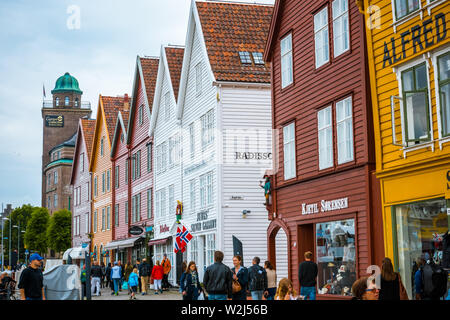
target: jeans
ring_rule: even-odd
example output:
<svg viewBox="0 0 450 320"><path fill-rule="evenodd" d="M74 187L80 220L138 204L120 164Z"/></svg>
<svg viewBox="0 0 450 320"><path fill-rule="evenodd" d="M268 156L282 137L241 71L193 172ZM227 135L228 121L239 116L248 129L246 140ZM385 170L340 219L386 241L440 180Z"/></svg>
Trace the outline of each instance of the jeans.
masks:
<svg viewBox="0 0 450 320"><path fill-rule="evenodd" d="M38 301L39 300L43 300L41 296L41 298L35 298L27 297L26 300L33 300L31 301L35 300Z"/></svg>
<svg viewBox="0 0 450 320"><path fill-rule="evenodd" d="M100 293L100 283L101 281L99 277L93 277L91 281L91 295L93 295L96 287L97 291L96 289L96 293L97 297Z"/></svg>
<svg viewBox="0 0 450 320"><path fill-rule="evenodd" d="M268 288L268 295L266 299L267 300L274 300L274 297L276 293L276 289L278 288Z"/></svg>
<svg viewBox="0 0 450 320"><path fill-rule="evenodd" d="M161 284L162 280L161 279L159 280L154 279L154 287L155 291L160 290L162 289Z"/></svg>
<svg viewBox="0 0 450 320"><path fill-rule="evenodd" d="M305 296L305 300L308 300L309 297L309 300L316 300L316 288L314 287L301 287L300 295Z"/></svg>
<svg viewBox="0 0 450 320"><path fill-rule="evenodd" d="M225 294L209 294L208 296L208 300L227 300L227 295Z"/></svg>
<svg viewBox="0 0 450 320"><path fill-rule="evenodd" d="M120 279L113 279L114 287L114 292L117 293L119 291Z"/></svg>
<svg viewBox="0 0 450 320"><path fill-rule="evenodd" d="M264 291L262 290L258 290L256 291L251 291L252 300L262 300L262 298Z"/></svg>

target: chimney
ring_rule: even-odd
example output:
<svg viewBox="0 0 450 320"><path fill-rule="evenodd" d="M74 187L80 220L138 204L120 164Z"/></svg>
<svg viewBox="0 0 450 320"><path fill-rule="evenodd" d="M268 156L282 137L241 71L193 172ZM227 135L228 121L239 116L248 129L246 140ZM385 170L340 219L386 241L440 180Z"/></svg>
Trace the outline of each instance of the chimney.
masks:
<svg viewBox="0 0 450 320"><path fill-rule="evenodd" d="M125 93L124 98L124 109L125 111L129 111L129 98L128 94Z"/></svg>

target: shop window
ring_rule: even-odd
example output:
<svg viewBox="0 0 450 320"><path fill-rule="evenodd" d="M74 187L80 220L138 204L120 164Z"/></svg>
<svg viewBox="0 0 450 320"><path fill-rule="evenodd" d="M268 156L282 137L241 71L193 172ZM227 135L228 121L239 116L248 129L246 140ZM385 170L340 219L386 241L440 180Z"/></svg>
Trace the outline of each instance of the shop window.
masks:
<svg viewBox="0 0 450 320"><path fill-rule="evenodd" d="M355 224L354 219L346 219L348 220L334 221L315 224L316 234L316 248L318 271L318 290L319 294L327 294L351 296L351 288L356 278Z"/></svg>
<svg viewBox="0 0 450 320"><path fill-rule="evenodd" d="M59 97L56 97L55 100L55 105L58 106L60 105L60 101Z"/></svg>
<svg viewBox="0 0 450 320"><path fill-rule="evenodd" d="M139 125L142 125L143 123L143 105L141 105L138 110L138 121Z"/></svg>
<svg viewBox="0 0 450 320"><path fill-rule="evenodd" d="M109 230L111 229L111 208L109 205L106 209L107 214L106 215L107 220L106 225L106 229Z"/></svg>
<svg viewBox="0 0 450 320"><path fill-rule="evenodd" d="M152 170L152 160L153 148L153 144L151 143L147 145L147 172L151 172Z"/></svg>
<svg viewBox="0 0 450 320"><path fill-rule="evenodd" d="M206 258L205 265L209 266L210 265L214 263L214 252L216 248L216 237L215 233L211 233L213 234L207 234L206 237Z"/></svg>
<svg viewBox="0 0 450 320"><path fill-rule="evenodd" d="M195 179L194 179L189 182L190 197L190 210L192 214L195 212Z"/></svg>
<svg viewBox="0 0 450 320"><path fill-rule="evenodd" d="M348 4L348 0L336 0L332 2L333 27L334 51L334 58L349 50L349 21Z"/></svg>
<svg viewBox="0 0 450 320"><path fill-rule="evenodd" d="M319 145L318 143L319 153L319 168L320 170L334 166L333 165L333 141L332 118L332 107L330 106L323 109L318 112L318 137Z"/></svg>
<svg viewBox="0 0 450 320"><path fill-rule="evenodd" d="M449 230L450 222L447 215L446 199L435 199L409 204L395 206L395 220L396 230L393 230L396 234L398 246L397 250L398 254L398 268L404 285L408 293L410 299L415 298L414 276L417 269L417 259L420 258L431 261L438 265L442 265L443 251L443 235Z"/></svg>
<svg viewBox="0 0 450 320"><path fill-rule="evenodd" d="M406 141L408 145L414 145L431 139L430 120L428 92L427 67L426 63L423 63L406 70L401 73L403 100L405 134L406 136Z"/></svg>
<svg viewBox="0 0 450 320"><path fill-rule="evenodd" d="M147 192L147 219L150 219L152 215L152 195L153 189L148 189Z"/></svg>
<svg viewBox="0 0 450 320"><path fill-rule="evenodd" d="M191 261L195 261L198 265L199 261L198 256L198 237L193 237L190 243L191 259Z"/></svg>
<svg viewBox="0 0 450 320"><path fill-rule="evenodd" d="M284 127L283 128L283 139L284 161L284 179L286 180L291 179L296 177L296 156L295 133L295 122L294 122Z"/></svg>
<svg viewBox="0 0 450 320"><path fill-rule="evenodd" d="M114 218L115 222L115 226L119 226L119 204L116 204L115 207Z"/></svg>
<svg viewBox="0 0 450 320"><path fill-rule="evenodd" d="M449 52L437 58L438 70L439 96L441 113L442 131L442 136L450 136L450 52Z"/></svg>
<svg viewBox="0 0 450 320"><path fill-rule="evenodd" d="M282 89L293 83L293 63L292 40L292 34L289 34L281 40L280 44L281 50L281 69Z"/></svg>
<svg viewBox="0 0 450 320"><path fill-rule="evenodd" d="M194 123L191 123L189 126L189 133L190 149L190 153L191 159L193 159L195 155L195 134Z"/></svg>
<svg viewBox="0 0 450 320"><path fill-rule="evenodd" d="M395 10L396 16L396 20L398 20L402 18L419 9L420 7L420 0L394 0Z"/></svg>
<svg viewBox="0 0 450 320"><path fill-rule="evenodd" d="M102 229L100 230L105 231L105 221L106 223L105 217L106 219L105 214L105 208L102 208Z"/></svg>
<svg viewBox="0 0 450 320"><path fill-rule="evenodd" d="M93 231L95 234L98 230L97 231L98 227L98 212L96 209L94 212L93 227Z"/></svg>
<svg viewBox="0 0 450 320"><path fill-rule="evenodd" d="M316 69L323 65L329 62L329 42L328 19L328 8L327 6L314 16L314 22L315 44L315 59Z"/></svg>
<svg viewBox="0 0 450 320"><path fill-rule="evenodd" d="M116 166L115 169L115 188L118 189L119 187L119 182L120 176L119 178L120 173L119 169L121 168L118 166Z"/></svg>
<svg viewBox="0 0 450 320"><path fill-rule="evenodd" d="M125 224L128 224L128 202L129 201L125 202L125 208L124 206L125 215L124 213Z"/></svg>

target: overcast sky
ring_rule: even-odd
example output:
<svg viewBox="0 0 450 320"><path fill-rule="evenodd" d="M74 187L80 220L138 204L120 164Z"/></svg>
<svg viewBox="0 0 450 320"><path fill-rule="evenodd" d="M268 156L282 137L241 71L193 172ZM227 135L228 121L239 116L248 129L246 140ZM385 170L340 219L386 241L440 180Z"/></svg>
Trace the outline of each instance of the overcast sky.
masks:
<svg viewBox="0 0 450 320"><path fill-rule="evenodd" d="M0 193L0 203L11 203L15 207L29 203L37 206L41 205L42 109L42 86L45 85L47 95L46 99L51 99L50 91L54 88L56 79L67 72L77 78L83 94L83 100L91 102L93 111L92 118L96 115L99 94L115 96L131 92L136 55L158 56L161 44L173 44L184 45L191 1L186 0L9 0L1 0L0 5ZM275 0L241 1L238 2L253 2L273 4ZM80 19L76 19L78 11Z"/></svg>

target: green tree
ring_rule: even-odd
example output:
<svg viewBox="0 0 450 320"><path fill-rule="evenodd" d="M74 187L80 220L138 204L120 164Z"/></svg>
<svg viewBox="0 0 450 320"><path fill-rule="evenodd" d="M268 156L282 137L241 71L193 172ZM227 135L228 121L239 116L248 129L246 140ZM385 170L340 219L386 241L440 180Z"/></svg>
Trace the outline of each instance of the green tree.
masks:
<svg viewBox="0 0 450 320"><path fill-rule="evenodd" d="M9 234L10 223L12 224L11 233L11 247L12 251L19 249L18 251L20 255L19 260L24 261L25 254L24 241L24 233L21 231L25 231L29 220L31 219L32 212L36 208L28 204L18 208L14 209L9 216L9 220L5 220L4 229L4 236L9 238ZM4 241L5 251L5 257L9 257L9 239ZM18 243L18 234L20 238ZM19 232L19 226L20 228L20 235ZM17 247L19 243L19 248Z"/></svg>
<svg viewBox="0 0 450 320"><path fill-rule="evenodd" d="M71 229L72 215L70 211L65 209L54 212L50 220L47 230L48 247L58 253L63 252L71 247Z"/></svg>
<svg viewBox="0 0 450 320"><path fill-rule="evenodd" d="M25 236L25 243L27 247L30 252L38 252L42 254L46 254L48 246L47 245L47 230L49 222L50 217L47 209L45 208L38 207L33 210L31 217L28 222L26 231Z"/></svg>

